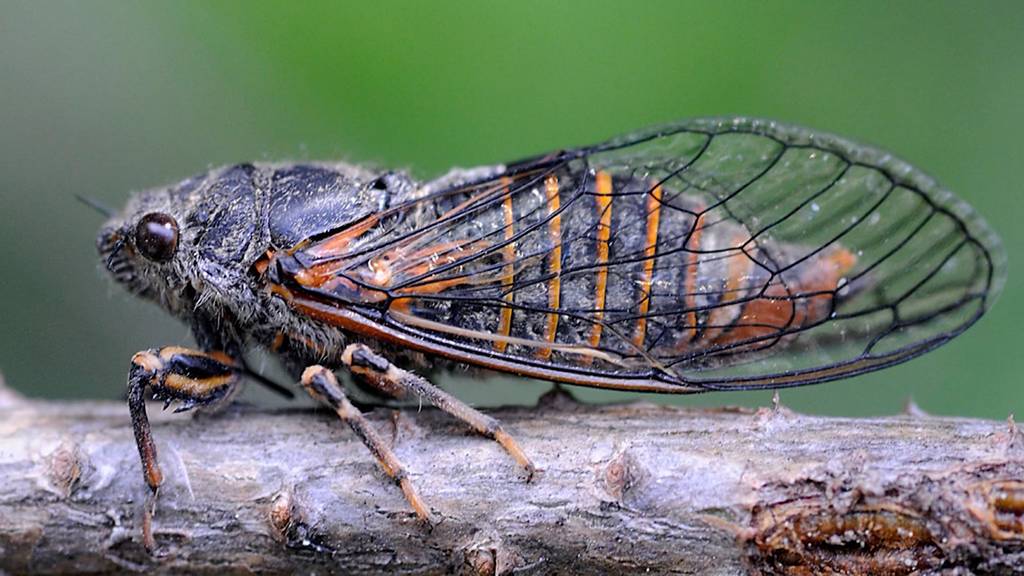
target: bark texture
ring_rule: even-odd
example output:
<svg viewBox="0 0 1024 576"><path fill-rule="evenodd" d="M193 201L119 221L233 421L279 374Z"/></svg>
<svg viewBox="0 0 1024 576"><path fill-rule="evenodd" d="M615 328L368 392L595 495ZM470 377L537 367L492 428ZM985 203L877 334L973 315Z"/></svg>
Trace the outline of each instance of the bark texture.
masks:
<svg viewBox="0 0 1024 576"><path fill-rule="evenodd" d="M906 415L875 419L805 417L778 407L757 411L684 409L649 405L583 406L561 397L549 397L536 408L492 410L544 471L530 484L495 442L468 433L463 426L435 410L374 410L369 417L393 445L440 522L431 528L417 522L397 487L384 477L365 448L331 413L296 410L270 411L236 408L215 416L156 416L153 430L166 478L154 524L158 550L148 556L140 544L139 519L146 493L125 407L108 403L35 403L14 399L0 409L0 573L68 573L142 570L159 573L550 574L554 573L811 574L1023 573L1024 569L1024 440L1013 423Z"/></svg>

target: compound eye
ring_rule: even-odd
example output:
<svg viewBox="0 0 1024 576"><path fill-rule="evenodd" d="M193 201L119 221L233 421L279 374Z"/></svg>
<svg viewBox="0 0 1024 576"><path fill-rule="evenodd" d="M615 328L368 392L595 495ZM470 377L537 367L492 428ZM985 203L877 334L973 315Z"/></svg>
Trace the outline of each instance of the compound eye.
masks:
<svg viewBox="0 0 1024 576"><path fill-rule="evenodd" d="M179 235L178 225L174 218L164 213L155 212L145 215L138 223L135 230L135 245L141 254L148 259L155 262L166 262L174 256L177 247Z"/></svg>

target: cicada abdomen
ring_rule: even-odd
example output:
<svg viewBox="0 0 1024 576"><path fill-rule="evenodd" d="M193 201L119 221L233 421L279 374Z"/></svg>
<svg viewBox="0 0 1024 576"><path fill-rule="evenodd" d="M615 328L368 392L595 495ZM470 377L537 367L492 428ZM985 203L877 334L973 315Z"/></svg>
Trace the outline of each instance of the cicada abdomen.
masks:
<svg viewBox="0 0 1024 576"><path fill-rule="evenodd" d="M902 361L949 340L977 319L998 292L999 243L976 216L920 173L880 152L808 131L751 120L693 122L514 164L487 179L444 189L395 206L293 251L290 277L295 287L323 306L341 308L385 332L372 335L477 364L581 384L672 391L793 385L836 378Z"/></svg>

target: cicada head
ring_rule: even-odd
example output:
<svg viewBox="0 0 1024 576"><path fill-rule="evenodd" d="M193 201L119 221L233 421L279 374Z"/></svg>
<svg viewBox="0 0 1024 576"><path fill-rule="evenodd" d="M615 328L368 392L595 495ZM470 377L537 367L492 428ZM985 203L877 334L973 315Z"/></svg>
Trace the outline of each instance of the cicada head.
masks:
<svg viewBox="0 0 1024 576"><path fill-rule="evenodd" d="M105 267L117 281L132 293L155 301L176 315L187 316L200 300L216 300L219 294L236 294L243 263L248 251L258 249L257 220L252 166L240 165L197 176L175 185L141 192L133 196L122 212L111 219L102 228L97 239L97 247Z"/></svg>
<svg viewBox="0 0 1024 576"><path fill-rule="evenodd" d="M252 266L270 250L286 249L305 239L338 229L386 207L391 195L405 193L412 184L403 174L387 172L381 174L340 163L329 165L240 165L218 168L171 186L136 193L121 213L109 220L100 231L96 244L106 269L132 293L154 301L177 316L187 319L200 306L215 315L228 308L235 317L252 317L258 304L253 284Z"/></svg>

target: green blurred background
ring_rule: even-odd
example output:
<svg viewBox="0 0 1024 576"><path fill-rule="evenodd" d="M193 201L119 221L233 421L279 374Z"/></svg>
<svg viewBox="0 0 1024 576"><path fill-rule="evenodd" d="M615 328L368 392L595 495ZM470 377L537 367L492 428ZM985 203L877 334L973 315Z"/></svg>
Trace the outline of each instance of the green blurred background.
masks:
<svg viewBox="0 0 1024 576"><path fill-rule="evenodd" d="M120 398L130 355L141 348L190 341L186 329L151 305L130 301L100 273L93 240L101 218L72 199L75 192L119 207L132 190L168 183L217 164L256 159L344 159L407 168L426 178L447 168L505 161L560 147L589 143L652 124L693 116L740 114L775 118L827 130L885 147L925 169L976 207L1003 236L1012 268L1005 292L990 314L953 343L908 364L842 382L783 392L783 403L807 412L854 415L895 413L910 395L928 412L999 418L1024 411L1024 360L1018 332L1024 304L1022 179L1024 175L1024 2L701 2L503 2L448 3L36 2L0 3L0 368L13 388L43 398ZM507 378L486 382L455 376L447 382L460 396L479 405L531 401L548 385ZM766 405L771 393L730 394L660 400L705 405ZM622 400L621 395L586 393L587 399Z"/></svg>

